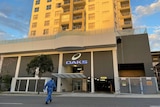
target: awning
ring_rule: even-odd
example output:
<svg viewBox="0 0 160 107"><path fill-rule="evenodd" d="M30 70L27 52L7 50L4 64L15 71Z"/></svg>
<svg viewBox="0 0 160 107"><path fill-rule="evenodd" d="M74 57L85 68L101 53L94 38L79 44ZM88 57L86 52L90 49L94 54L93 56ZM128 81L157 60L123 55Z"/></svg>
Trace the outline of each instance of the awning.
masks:
<svg viewBox="0 0 160 107"><path fill-rule="evenodd" d="M86 78L86 76L84 74L80 73L52 73L53 76L63 78Z"/></svg>

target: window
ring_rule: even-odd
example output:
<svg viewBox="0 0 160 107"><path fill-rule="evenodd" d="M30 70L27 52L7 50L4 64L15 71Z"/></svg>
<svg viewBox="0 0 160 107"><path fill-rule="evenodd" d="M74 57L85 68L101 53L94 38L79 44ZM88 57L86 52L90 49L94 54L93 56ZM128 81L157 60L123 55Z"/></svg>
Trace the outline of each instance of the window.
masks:
<svg viewBox="0 0 160 107"><path fill-rule="evenodd" d="M53 31L55 33L59 32L58 31L58 28L54 28Z"/></svg>
<svg viewBox="0 0 160 107"><path fill-rule="evenodd" d="M47 5L46 8L46 10L50 10L51 9L51 5Z"/></svg>
<svg viewBox="0 0 160 107"><path fill-rule="evenodd" d="M88 28L90 29L94 29L95 27L95 23L89 23Z"/></svg>
<svg viewBox="0 0 160 107"><path fill-rule="evenodd" d="M33 22L35 23L32 23L32 28L38 27L37 26L37 22Z"/></svg>
<svg viewBox="0 0 160 107"><path fill-rule="evenodd" d="M49 12L45 14L45 18L49 18L51 13Z"/></svg>
<svg viewBox="0 0 160 107"><path fill-rule="evenodd" d="M36 5L40 4L40 0L36 0L36 4L35 2Z"/></svg>
<svg viewBox="0 0 160 107"><path fill-rule="evenodd" d="M36 35L36 31L34 30L35 31L31 31L31 36L35 36Z"/></svg>
<svg viewBox="0 0 160 107"><path fill-rule="evenodd" d="M103 11L102 13L102 17L104 17L108 15L109 11Z"/></svg>
<svg viewBox="0 0 160 107"><path fill-rule="evenodd" d="M38 15L34 15L33 17L33 21L34 20L38 19Z"/></svg>
<svg viewBox="0 0 160 107"><path fill-rule="evenodd" d="M59 19L55 19L54 21L54 25L59 25Z"/></svg>
<svg viewBox="0 0 160 107"><path fill-rule="evenodd" d="M96 0L88 0L88 2L92 2Z"/></svg>
<svg viewBox="0 0 160 107"><path fill-rule="evenodd" d="M47 2L52 2L52 0L47 0Z"/></svg>
<svg viewBox="0 0 160 107"><path fill-rule="evenodd" d="M43 32L44 35L49 34L49 29L44 29Z"/></svg>
<svg viewBox="0 0 160 107"><path fill-rule="evenodd" d="M44 24L44 26L49 26L50 22L49 21L45 21Z"/></svg>
<svg viewBox="0 0 160 107"><path fill-rule="evenodd" d="M61 3L56 3L56 8L60 8L61 7Z"/></svg>
<svg viewBox="0 0 160 107"><path fill-rule="evenodd" d="M60 13L60 11L56 11L55 13L55 17L60 16L61 11Z"/></svg>
<svg viewBox="0 0 160 107"><path fill-rule="evenodd" d="M89 11L94 10L95 10L95 5L93 4L91 5L89 5L88 9Z"/></svg>
<svg viewBox="0 0 160 107"><path fill-rule="evenodd" d="M34 9L34 12L38 12L39 11L39 7L38 7Z"/></svg>
<svg viewBox="0 0 160 107"><path fill-rule="evenodd" d="M95 14L93 13L91 14L89 14L88 19L90 20L94 20L95 18Z"/></svg>
<svg viewBox="0 0 160 107"><path fill-rule="evenodd" d="M108 8L109 4L108 6L109 2L102 2L102 9L104 9Z"/></svg>

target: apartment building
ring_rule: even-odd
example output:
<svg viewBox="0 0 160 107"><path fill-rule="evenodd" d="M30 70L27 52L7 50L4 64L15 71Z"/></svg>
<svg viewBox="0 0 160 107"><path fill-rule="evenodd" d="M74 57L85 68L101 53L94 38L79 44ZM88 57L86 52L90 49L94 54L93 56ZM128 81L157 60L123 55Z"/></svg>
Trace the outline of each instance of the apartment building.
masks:
<svg viewBox="0 0 160 107"><path fill-rule="evenodd" d="M116 29L114 30L131 29L132 27L132 20L131 15L130 0L78 0L34 0L33 5L31 18L30 23L29 37L38 36L42 36L47 35L49 36L57 34L58 32L69 31L79 30L80 31L90 31L94 30L101 31L107 29Z"/></svg>
<svg viewBox="0 0 160 107"><path fill-rule="evenodd" d="M151 72L152 64L148 39L148 35L145 29L141 30L137 29L132 29L132 22L130 6L130 0L33 0L33 6L28 37L24 39L7 41L0 41L0 52L1 56L0 63L0 73L3 75L9 74L13 77L11 85L11 92L31 92L43 91L43 86L52 75L55 79L57 86L57 92L99 92L120 93L125 91L127 93L142 93L144 89L144 93L157 93L155 78L145 78L148 77L153 77L155 73ZM27 64L36 56L41 54L47 55L51 56L55 68L52 74L46 72L42 76L40 82L37 76L29 75L26 71ZM139 77L145 77L142 79ZM142 80L145 83L141 83Z"/></svg>

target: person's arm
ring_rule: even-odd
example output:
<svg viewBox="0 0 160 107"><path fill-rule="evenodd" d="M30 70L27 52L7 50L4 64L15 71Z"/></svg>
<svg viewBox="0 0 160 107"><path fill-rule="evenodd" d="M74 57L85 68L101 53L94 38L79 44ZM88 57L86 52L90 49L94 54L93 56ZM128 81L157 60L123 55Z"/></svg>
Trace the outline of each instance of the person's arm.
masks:
<svg viewBox="0 0 160 107"><path fill-rule="evenodd" d="M53 88L54 92L56 89L56 85L54 81L53 82Z"/></svg>
<svg viewBox="0 0 160 107"><path fill-rule="evenodd" d="M44 85L44 91L46 89L48 82Z"/></svg>

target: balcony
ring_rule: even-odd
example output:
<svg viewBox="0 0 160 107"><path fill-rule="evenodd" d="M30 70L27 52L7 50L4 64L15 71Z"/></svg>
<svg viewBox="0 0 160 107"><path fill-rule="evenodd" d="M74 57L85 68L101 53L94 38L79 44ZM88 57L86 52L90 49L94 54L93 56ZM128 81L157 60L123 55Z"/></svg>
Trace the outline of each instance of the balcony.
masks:
<svg viewBox="0 0 160 107"><path fill-rule="evenodd" d="M130 7L129 2L121 2L120 5L119 9L122 10L130 9Z"/></svg>
<svg viewBox="0 0 160 107"><path fill-rule="evenodd" d="M74 5L83 5L84 7L85 4L85 0L74 0Z"/></svg>
<svg viewBox="0 0 160 107"><path fill-rule="evenodd" d="M84 6L79 6L81 7L74 7L73 11L74 9L74 13L80 13L84 12Z"/></svg>
<svg viewBox="0 0 160 107"><path fill-rule="evenodd" d="M117 0L120 2L125 2L130 0Z"/></svg>
<svg viewBox="0 0 160 107"><path fill-rule="evenodd" d="M69 24L64 24L66 25L61 25L62 31L68 31L69 29Z"/></svg>
<svg viewBox="0 0 160 107"><path fill-rule="evenodd" d="M78 22L82 22L82 15L76 15L78 16L73 16L73 23Z"/></svg>
<svg viewBox="0 0 160 107"><path fill-rule="evenodd" d="M122 19L127 18L131 18L131 16L130 12L122 12L124 13L121 12L120 18Z"/></svg>
<svg viewBox="0 0 160 107"><path fill-rule="evenodd" d="M132 22L130 21L125 21L123 25L122 24L122 28L132 28Z"/></svg>
<svg viewBox="0 0 160 107"><path fill-rule="evenodd" d="M68 0L66 1L64 1L63 5L62 3L62 7L63 9L71 7L70 6L70 1Z"/></svg>
<svg viewBox="0 0 160 107"><path fill-rule="evenodd" d="M82 30L82 26L80 25L78 26L73 26L73 30Z"/></svg>
<svg viewBox="0 0 160 107"><path fill-rule="evenodd" d="M69 7L68 9L64 9L63 12L66 13L70 12L70 11Z"/></svg>

